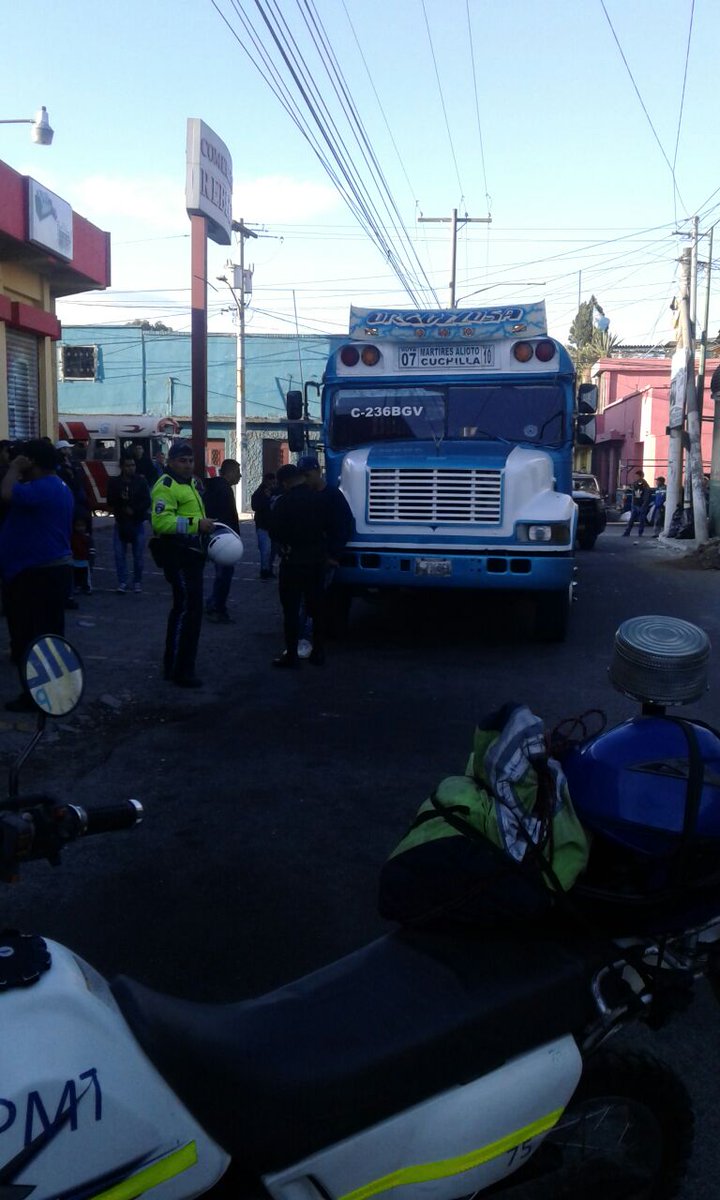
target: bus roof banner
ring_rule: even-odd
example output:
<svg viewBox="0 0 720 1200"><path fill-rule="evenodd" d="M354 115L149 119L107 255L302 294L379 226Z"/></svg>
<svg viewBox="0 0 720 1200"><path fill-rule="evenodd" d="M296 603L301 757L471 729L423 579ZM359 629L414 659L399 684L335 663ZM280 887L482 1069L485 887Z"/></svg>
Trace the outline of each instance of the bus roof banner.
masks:
<svg viewBox="0 0 720 1200"><path fill-rule="evenodd" d="M376 340L410 341L422 338L431 341L469 338L492 340L522 336L526 337L547 336L547 320L544 300L535 303L516 305L506 305L484 308L438 310L370 309L351 306L349 332L352 338L363 340Z"/></svg>

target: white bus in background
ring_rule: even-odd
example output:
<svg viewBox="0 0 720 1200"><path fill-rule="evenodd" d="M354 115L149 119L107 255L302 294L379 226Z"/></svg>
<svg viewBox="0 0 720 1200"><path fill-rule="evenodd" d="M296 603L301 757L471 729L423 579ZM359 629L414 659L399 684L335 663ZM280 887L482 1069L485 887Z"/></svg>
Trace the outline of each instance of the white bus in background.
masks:
<svg viewBox="0 0 720 1200"><path fill-rule="evenodd" d="M166 452L173 439L180 435L181 425L172 417L121 415L64 415L59 418L58 437L80 448L78 453L86 478L86 484L94 509L106 507L108 479L119 474L121 457L132 445L141 444L149 458L159 451Z"/></svg>

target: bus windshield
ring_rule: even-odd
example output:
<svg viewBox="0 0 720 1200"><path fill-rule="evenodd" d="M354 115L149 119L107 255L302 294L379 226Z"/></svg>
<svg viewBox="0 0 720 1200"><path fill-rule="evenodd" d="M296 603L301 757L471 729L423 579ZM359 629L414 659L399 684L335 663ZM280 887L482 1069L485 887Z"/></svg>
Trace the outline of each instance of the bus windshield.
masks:
<svg viewBox="0 0 720 1200"><path fill-rule="evenodd" d="M547 446L560 444L568 438L564 394L561 384L548 382L508 384L452 384L434 388L393 386L371 387L335 387L331 397L330 445L337 450L364 444L404 440L493 440Z"/></svg>

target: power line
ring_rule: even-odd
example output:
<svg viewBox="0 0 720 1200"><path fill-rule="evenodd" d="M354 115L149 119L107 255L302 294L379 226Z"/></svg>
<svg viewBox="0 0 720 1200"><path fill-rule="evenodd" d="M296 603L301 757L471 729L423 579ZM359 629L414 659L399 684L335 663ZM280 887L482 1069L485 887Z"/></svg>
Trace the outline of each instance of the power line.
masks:
<svg viewBox="0 0 720 1200"><path fill-rule="evenodd" d="M475 56L474 50L472 28L470 17L469 0L466 0L466 13L474 94L482 170L486 201L489 215L491 208L491 201L488 188L485 163L483 137L480 116Z"/></svg>
<svg viewBox="0 0 720 1200"><path fill-rule="evenodd" d="M464 191L459 171L457 159L446 107L432 38L426 8L425 0L421 0L422 7L431 54L433 62L440 100L446 126L452 158L454 163L457 179L460 190L460 203L464 198Z"/></svg>
<svg viewBox="0 0 720 1200"><path fill-rule="evenodd" d="M680 106L672 168L673 176L675 180L675 170L677 159L683 113L688 69L690 49L694 16L695 0L691 0L691 9L686 50ZM675 215L677 219L677 211Z"/></svg>
<svg viewBox="0 0 720 1200"><path fill-rule="evenodd" d="M680 107L673 160L672 169L674 174L677 158L685 97L691 40L692 34L694 15L695 0L691 0L691 9L686 50Z"/></svg>
<svg viewBox="0 0 720 1200"><path fill-rule="evenodd" d="M664 149L638 87L606 7L605 0L600 0L601 6L634 89L662 155L672 175L674 189L684 208L685 206L676 183L674 167L670 162Z"/></svg>
<svg viewBox="0 0 720 1200"><path fill-rule="evenodd" d="M297 91L311 123L304 117L240 0L231 0L232 8L257 53L251 54L233 25L221 10L217 0L210 0L213 5L253 65L277 97L311 147L346 203L396 274L414 303L418 303L417 287L421 288L415 268L397 246L397 229L394 238L390 235L375 202L355 165L355 156L351 155L282 12L271 0L255 0L255 4L275 52ZM347 87L334 69L327 35L321 36L321 25L311 17L317 36L313 38L318 55L331 81L335 73L334 91L345 97L343 114L353 130L353 121L349 115L351 100ZM383 179L379 177L363 145L361 123L354 126L353 134L368 165L374 186L388 212L393 202ZM310 28L308 17L302 14L306 26Z"/></svg>
<svg viewBox="0 0 720 1200"><path fill-rule="evenodd" d="M311 16L314 27L321 37L323 50L319 54L324 61L325 69L338 98L345 109L349 124L357 130L356 137L366 162L374 176L376 184L381 195L386 197L385 205L396 232L406 238L411 255L415 260L425 284L434 296L434 291L415 249L405 230L400 213L350 91L327 34L315 8L314 0L305 0L305 5L313 10ZM331 76L333 75L341 89L339 94ZM328 61L332 67L332 75L328 67ZM314 43L319 50L318 43Z"/></svg>
<svg viewBox="0 0 720 1200"><path fill-rule="evenodd" d="M361 44L359 40L345 1L341 0L344 11L369 81L377 102L390 139L414 202L417 203L414 187L411 182L398 146L392 131L371 73Z"/></svg>

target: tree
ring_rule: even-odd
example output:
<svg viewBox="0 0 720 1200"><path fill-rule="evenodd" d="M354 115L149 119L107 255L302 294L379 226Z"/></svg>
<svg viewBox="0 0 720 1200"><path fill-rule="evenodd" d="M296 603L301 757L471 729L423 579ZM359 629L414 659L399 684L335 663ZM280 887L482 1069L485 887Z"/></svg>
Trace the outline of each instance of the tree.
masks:
<svg viewBox="0 0 720 1200"><path fill-rule="evenodd" d="M154 324L150 321L146 319L141 319L137 318L126 323L130 326L137 327L144 331L163 332L172 332L172 328L157 320Z"/></svg>
<svg viewBox="0 0 720 1200"><path fill-rule="evenodd" d="M595 355L595 359L602 357L611 357L614 351L622 346L622 340L616 335L612 334L607 330L595 330L592 338L590 344Z"/></svg>
<svg viewBox="0 0 720 1200"><path fill-rule="evenodd" d="M588 301L581 303L568 335L568 341L573 351L573 357L578 375L582 378L586 375L594 362L603 357L611 357L614 351L622 345L621 339L606 328L602 329L595 328L594 318L596 313L603 317L605 313L593 294Z"/></svg>
<svg viewBox="0 0 720 1200"><path fill-rule="evenodd" d="M588 301L581 303L577 313L571 325L568 337L569 344L575 348L581 348L592 341L594 335L597 331L594 325L594 314L596 310L602 317L605 313L593 294Z"/></svg>

